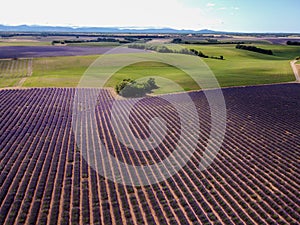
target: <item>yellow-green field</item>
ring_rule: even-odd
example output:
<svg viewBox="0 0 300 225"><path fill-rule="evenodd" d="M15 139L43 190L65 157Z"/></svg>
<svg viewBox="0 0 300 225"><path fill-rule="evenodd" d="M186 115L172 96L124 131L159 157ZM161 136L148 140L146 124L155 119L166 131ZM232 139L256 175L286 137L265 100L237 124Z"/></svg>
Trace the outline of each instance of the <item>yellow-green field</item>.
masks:
<svg viewBox="0 0 300 225"><path fill-rule="evenodd" d="M266 84L293 81L295 79L289 62L300 55L300 46L291 46L264 44L254 44L258 47L272 50L275 56L273 56L237 49L232 45L185 45L184 47L191 49L192 48L202 52L207 55L212 56L223 56L225 60L209 59L205 59L201 58L210 68L215 75L222 87L246 85ZM67 57L57 57L39 58L33 60L33 71L32 76L28 77L22 87L76 87L81 77L92 62L100 56L69 56ZM155 62L146 62L128 66L119 71L108 81L107 86L114 87L117 83L126 78L136 79L145 76L158 76L170 79L182 86L184 90L194 90L199 88L193 80L182 71L169 65ZM6 81L0 78L0 87L13 86L18 81ZM161 93L171 92L166 85L162 88L155 91Z"/></svg>
<svg viewBox="0 0 300 225"><path fill-rule="evenodd" d="M255 45L255 46L266 49L272 49L274 56L267 55L239 49L235 49L235 45L222 45L202 46L198 45L193 46L189 45L185 47L201 50L204 54L211 56L218 56L223 55L226 60L203 59L215 74L221 86L227 86L248 85L263 84L285 82L294 80L293 72L290 66L290 61L296 57L300 52L300 47L294 47L279 45Z"/></svg>
<svg viewBox="0 0 300 225"><path fill-rule="evenodd" d="M0 88L5 87L11 87L18 86L21 79L27 77L31 76L32 72L32 61L34 61L30 58L26 59L0 59Z"/></svg>
<svg viewBox="0 0 300 225"><path fill-rule="evenodd" d="M154 89L154 94L158 94L167 93L178 91L178 87L169 84L168 80L172 81L179 85L182 89L186 91L195 90L199 89L199 87L195 81L189 76L181 70L173 66L158 62L148 61L150 62L146 62L138 63L125 67L117 72L110 78L106 84L107 87L113 87L125 78L129 78L134 80L139 79L145 77L161 77L167 79L160 79L156 82L160 88L155 90Z"/></svg>
<svg viewBox="0 0 300 225"><path fill-rule="evenodd" d="M90 64L100 56L94 56L73 56L55 57L39 58L33 60L33 72L31 77L28 77L22 87L76 87L81 77Z"/></svg>

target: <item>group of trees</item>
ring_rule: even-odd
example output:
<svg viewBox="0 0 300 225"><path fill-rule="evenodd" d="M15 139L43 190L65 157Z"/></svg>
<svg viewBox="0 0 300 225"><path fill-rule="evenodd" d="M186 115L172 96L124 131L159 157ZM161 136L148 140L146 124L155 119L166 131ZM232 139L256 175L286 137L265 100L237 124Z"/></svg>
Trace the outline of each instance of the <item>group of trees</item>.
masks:
<svg viewBox="0 0 300 225"><path fill-rule="evenodd" d="M127 46L130 48L132 48L145 50L154 51L162 53L170 53L187 54L191 54L191 53L188 49L184 48L180 49L181 50L171 49L165 46L154 45L138 44L131 44Z"/></svg>
<svg viewBox="0 0 300 225"><path fill-rule="evenodd" d="M111 42L123 44L131 43L133 41L131 40L126 40L128 39L122 40L121 40L114 38L98 38L96 39L92 39L86 40L80 39L82 40L56 40L52 41L52 45L59 44L66 44L77 43L81 43L98 42Z"/></svg>
<svg viewBox="0 0 300 225"><path fill-rule="evenodd" d="M127 46L130 48L141 49L146 50L159 52L164 53L174 53L174 51L170 49L165 46L157 46L153 45L137 44L131 44Z"/></svg>
<svg viewBox="0 0 300 225"><path fill-rule="evenodd" d="M173 49L171 49L165 46L146 45L144 44L132 44L127 46L130 48L140 49L154 51L162 53L173 53L191 55L195 55L204 58L210 58L215 59L224 60L224 57L222 56L217 57L215 56L208 56L201 52L194 49L191 49L183 48L179 50Z"/></svg>
<svg viewBox="0 0 300 225"><path fill-rule="evenodd" d="M207 58L208 58L210 57L206 55L200 51L198 51L194 49L190 49L191 52L200 57Z"/></svg>
<svg viewBox="0 0 300 225"><path fill-rule="evenodd" d="M180 38L177 38L173 39L171 43L178 44L184 43L182 42L184 41Z"/></svg>
<svg viewBox="0 0 300 225"><path fill-rule="evenodd" d="M229 41L225 41L221 42L216 39L208 39L201 41L191 41L183 40L180 38L177 38L173 39L171 43L178 44L199 44L203 45L216 44L245 44L245 42Z"/></svg>
<svg viewBox="0 0 300 225"><path fill-rule="evenodd" d="M300 44L300 42L298 41L287 41L286 44L289 45L294 45L299 46Z"/></svg>
<svg viewBox="0 0 300 225"><path fill-rule="evenodd" d="M215 59L224 60L224 57L222 56L217 57L215 56L208 56L203 53L203 52L195 50L196 49L190 49L191 52L197 56L204 58L210 58Z"/></svg>
<svg viewBox="0 0 300 225"><path fill-rule="evenodd" d="M269 55L273 55L273 54L272 50L270 50L259 48L255 46L248 46L239 44L235 46L237 47L235 48L239 49L251 51L255 52Z"/></svg>
<svg viewBox="0 0 300 225"><path fill-rule="evenodd" d="M134 80L130 79L123 79L120 83L116 85L115 89L118 94L124 97L140 97L144 96L149 93L150 93L155 89L159 88L156 84L154 78L149 78L147 82L139 83Z"/></svg>

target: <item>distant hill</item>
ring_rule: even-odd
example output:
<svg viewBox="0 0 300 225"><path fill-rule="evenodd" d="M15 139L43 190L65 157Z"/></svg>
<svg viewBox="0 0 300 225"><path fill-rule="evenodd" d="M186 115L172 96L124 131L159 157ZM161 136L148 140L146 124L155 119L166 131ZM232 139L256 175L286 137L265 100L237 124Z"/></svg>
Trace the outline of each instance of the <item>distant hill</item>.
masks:
<svg viewBox="0 0 300 225"><path fill-rule="evenodd" d="M165 33L194 33L207 34L218 33L218 32L211 30L203 29L205 30L183 30L185 29L180 30L169 28L147 28L143 29L132 27L132 28L110 27L79 27L57 26L41 26L35 25L31 26L27 25L12 26L4 25L0 25L0 32L56 32L85 32L89 33L93 32L98 33Z"/></svg>

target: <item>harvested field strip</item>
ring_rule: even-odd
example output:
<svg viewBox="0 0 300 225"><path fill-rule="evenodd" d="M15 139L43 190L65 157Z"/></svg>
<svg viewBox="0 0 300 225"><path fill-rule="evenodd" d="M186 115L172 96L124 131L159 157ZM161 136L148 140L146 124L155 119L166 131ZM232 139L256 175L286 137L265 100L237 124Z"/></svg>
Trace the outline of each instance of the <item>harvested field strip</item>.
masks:
<svg viewBox="0 0 300 225"><path fill-rule="evenodd" d="M31 76L32 72L32 60L31 58L29 59L9 59L1 60L0 58L0 78L13 78L26 77Z"/></svg>

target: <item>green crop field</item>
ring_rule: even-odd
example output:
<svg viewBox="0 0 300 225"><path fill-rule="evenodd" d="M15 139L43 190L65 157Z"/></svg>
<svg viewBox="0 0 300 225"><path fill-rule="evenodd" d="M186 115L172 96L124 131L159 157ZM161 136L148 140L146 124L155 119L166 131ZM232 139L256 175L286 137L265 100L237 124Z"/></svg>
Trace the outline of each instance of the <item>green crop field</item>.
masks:
<svg viewBox="0 0 300 225"><path fill-rule="evenodd" d="M20 81L23 78L9 78L5 77L7 78L0 77L0 88L8 88L17 86Z"/></svg>
<svg viewBox="0 0 300 225"><path fill-rule="evenodd" d="M154 90L154 94L170 93L172 92L181 91L177 87L169 84L167 79L177 83L182 89L186 91L195 90L199 89L199 87L195 81L185 73L181 70L173 66L158 62L153 62L144 62L138 63L125 67L117 72L110 78L106 84L107 87L113 87L125 78L129 78L134 80L138 79L142 79L144 77L161 77L166 79L162 79L156 78L156 83L161 88Z"/></svg>
<svg viewBox="0 0 300 225"><path fill-rule="evenodd" d="M258 47L272 50L275 56L273 56L237 49L236 50L235 45L226 44L228 45L185 45L183 46L190 49L192 48L202 52L209 56L223 56L225 60L209 59L201 58L210 68L215 75L222 87L248 85L264 84L286 82L294 80L293 72L290 66L290 61L300 54L300 47L296 46L275 45L267 44L254 44ZM76 87L82 75L92 62L98 58L98 56L70 56L66 57L53 57L33 59L33 72L32 76L28 77L22 87ZM181 85L184 90L194 90L199 88L194 81L182 71L169 65L152 62L147 62L128 66L119 71L107 82L106 86L113 87L122 80L126 78L136 79L145 76L156 76L168 78ZM155 93L165 93L174 91L167 85L160 85L163 87L155 91ZM0 83L0 87L12 86L15 81L5 81L1 78Z"/></svg>
<svg viewBox="0 0 300 225"><path fill-rule="evenodd" d="M0 60L0 88L7 87L13 87L18 86L21 80L26 77L30 76L32 73L32 60L33 59L30 58L26 59L22 59L12 60L8 59Z"/></svg>
<svg viewBox="0 0 300 225"><path fill-rule="evenodd" d="M298 55L300 51L300 47L292 47L280 45L254 45L261 48L273 50L274 56L257 53L244 50L236 49L234 45L212 45L208 46L200 45L187 45L184 47L193 48L207 55L212 56L224 56L225 60L207 59L203 59L215 74L221 86L231 86L248 85L263 84L285 82L294 80L293 72L290 66L290 61Z"/></svg>
<svg viewBox="0 0 300 225"><path fill-rule="evenodd" d="M22 87L76 87L82 75L91 63L99 57L94 55L92 56L73 56L55 57L39 58L33 60L33 72L31 77L28 77Z"/></svg>
<svg viewBox="0 0 300 225"><path fill-rule="evenodd" d="M201 58L210 68L215 75L222 87L250 85L276 83L294 81L294 75L290 65L290 61L300 54L300 47L295 47L280 45L275 45L267 44L261 45L254 44L258 47L273 50L274 56L266 55L259 53L236 49L234 45L185 45L186 48L193 48L210 56L223 56L226 60L208 59ZM111 78L107 84L107 86L113 86L125 78L137 79L143 76L161 76L173 80L183 87L184 90L193 90L199 87L185 74L181 71L171 66L158 63L149 63L137 64L126 67L119 71ZM156 90L155 93L160 93L173 92L166 87ZM172 47L179 49L176 45Z"/></svg>

